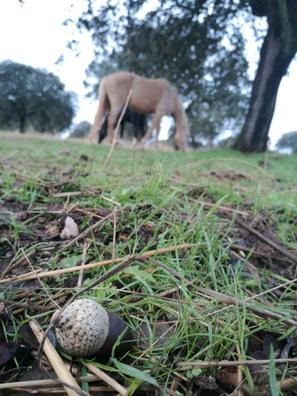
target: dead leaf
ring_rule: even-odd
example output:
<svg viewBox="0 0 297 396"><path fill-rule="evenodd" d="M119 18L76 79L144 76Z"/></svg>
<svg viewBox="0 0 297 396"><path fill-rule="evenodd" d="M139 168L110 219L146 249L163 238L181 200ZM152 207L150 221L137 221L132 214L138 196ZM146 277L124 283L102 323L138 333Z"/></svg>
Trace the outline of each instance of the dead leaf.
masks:
<svg viewBox="0 0 297 396"><path fill-rule="evenodd" d="M71 239L77 237L79 234L79 230L78 226L71 216L67 216L65 220L65 223L64 228L60 234L60 238L63 239Z"/></svg>
<svg viewBox="0 0 297 396"><path fill-rule="evenodd" d="M0 366L4 364L11 359L11 358L15 353L17 349L17 344L2 342L0 342Z"/></svg>
<svg viewBox="0 0 297 396"><path fill-rule="evenodd" d="M56 224L52 224L50 223L45 225L45 233L47 237L55 237L59 235L59 226Z"/></svg>

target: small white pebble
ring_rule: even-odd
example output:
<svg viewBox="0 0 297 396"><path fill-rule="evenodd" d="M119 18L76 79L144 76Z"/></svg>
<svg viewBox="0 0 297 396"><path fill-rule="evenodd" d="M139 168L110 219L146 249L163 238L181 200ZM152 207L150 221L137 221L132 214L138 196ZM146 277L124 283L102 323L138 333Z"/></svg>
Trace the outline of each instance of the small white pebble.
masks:
<svg viewBox="0 0 297 396"><path fill-rule="evenodd" d="M69 239L74 238L79 235L79 230L78 226L71 216L67 216L65 220L64 228L60 234L60 238L63 239Z"/></svg>

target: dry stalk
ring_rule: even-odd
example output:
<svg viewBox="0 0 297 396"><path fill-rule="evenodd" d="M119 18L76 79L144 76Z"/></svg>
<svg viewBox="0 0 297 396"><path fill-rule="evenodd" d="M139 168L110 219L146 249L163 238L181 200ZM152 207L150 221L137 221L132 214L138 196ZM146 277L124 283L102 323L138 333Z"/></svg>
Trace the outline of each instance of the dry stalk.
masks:
<svg viewBox="0 0 297 396"><path fill-rule="evenodd" d="M143 259L160 254L164 254L180 250L185 250L194 247L198 246L198 244L188 243L178 245L174 245L145 252L141 254L137 254L129 255L125 257L121 258L116 258L93 263L86 264L82 266L78 267L77 266L56 270L41 272L33 271L29 273L20 275L15 277L0 280L0 284L14 282L25 281L38 278L48 278L57 276L68 273L72 273L80 271L82 269L84 270L96 268L109 265L121 263L122 261L139 259Z"/></svg>
<svg viewBox="0 0 297 396"><path fill-rule="evenodd" d="M87 240L86 241L85 239L83 248L82 261L81 266L84 266L86 262L87 256L87 251L89 247L89 244ZM84 271L82 268L79 273L79 275L77 285L77 289L79 289L82 285L83 281L83 277Z"/></svg>
<svg viewBox="0 0 297 396"><path fill-rule="evenodd" d="M263 316L271 317L276 319L280 319L284 322L288 324L297 327L297 321L292 319L288 319L284 317L279 314L271 312L272 311L266 311L260 308L250 306L245 303L256 299L275 290L282 288L293 283L297 283L297 278L293 279L284 283L262 292L242 300L235 299L234 297L213 291L210 291L211 296L215 297L220 301L235 305L245 305L246 308L251 310ZM207 316L213 316L230 308L228 306L219 309L206 315ZM205 289L207 294L207 290L210 289Z"/></svg>
<svg viewBox="0 0 297 396"><path fill-rule="evenodd" d="M107 166L115 147L117 138L118 132L120 125L120 124L127 109L131 95L132 95L132 90L131 88L126 99L126 101L119 118L114 132L114 135L112 143L111 148L107 157L103 165L104 169Z"/></svg>
<svg viewBox="0 0 297 396"><path fill-rule="evenodd" d="M221 302L236 306L240 305L253 312L257 315L263 317L268 317L279 320L291 326L297 327L297 321L293 319L287 318L277 313L263 309L263 308L258 307L247 304L246 301L250 300L251 298L244 300L240 300L230 295L225 294L217 292L213 290L206 288L199 288L200 291L213 298ZM226 307L210 313L205 316L207 317L212 316L229 308L230 307Z"/></svg>
<svg viewBox="0 0 297 396"><path fill-rule="evenodd" d="M103 381L109 385L114 389L122 396L128 396L128 392L125 388L112 378L103 371L95 366L94 364L84 362L84 364L88 369L88 370L94 374Z"/></svg>
<svg viewBox="0 0 297 396"><path fill-rule="evenodd" d="M256 365L265 365L270 363L270 359L261 359L259 360L248 360L228 361L224 360L220 361L194 361L178 362L177 365L181 371L186 371L190 369L197 368L206 368L229 367L233 367L244 366L246 367ZM297 362L297 358L279 358L274 360L276 364L284 364L295 363Z"/></svg>
<svg viewBox="0 0 297 396"><path fill-rule="evenodd" d="M285 317L280 314L262 309L264 308L257 307L247 304L248 301L253 299L250 297L244 300L240 300L230 295L224 294L211 289L207 288L198 287L181 275L175 270L168 267L159 261L153 260L155 263L166 270L174 276L197 290L197 293L205 297L206 296L210 297L224 303L229 305L214 312L208 313L205 317L212 316L217 313L221 312L230 308L230 305L239 306L237 305L244 306L249 310L262 317L270 317L275 319L280 320L292 326L297 327L297 321ZM266 293L263 292L258 295L252 298L255 298ZM290 280L289 283L293 283Z"/></svg>
<svg viewBox="0 0 297 396"><path fill-rule="evenodd" d="M112 250L112 258L114 259L116 256L116 238L117 224L117 220L116 211L114 211L113 222L113 233Z"/></svg>
<svg viewBox="0 0 297 396"><path fill-rule="evenodd" d="M18 388L23 388L40 387L53 385L57 385L57 381L53 379L43 379L39 380L34 380L24 381L5 383L1 383L0 385L0 389L8 389L17 387ZM88 374L90 375L83 376L78 378L78 382L94 382L98 381L98 377L92 374Z"/></svg>
<svg viewBox="0 0 297 396"><path fill-rule="evenodd" d="M233 218L237 224L241 227L245 229L256 236L261 240L270 246L284 255L296 264L297 264L297 256L278 244L248 225L237 217ZM226 216L227 214L230 219L230 214L226 212Z"/></svg>
<svg viewBox="0 0 297 396"><path fill-rule="evenodd" d="M44 335L43 331L36 320L32 319L29 323L30 327L37 339L39 343L43 343L43 350L52 366L57 376L63 383L64 388L68 396L76 396L80 395L85 394L80 388L77 382L73 377L70 372L66 367L63 361L48 338L45 338L44 343L43 341Z"/></svg>

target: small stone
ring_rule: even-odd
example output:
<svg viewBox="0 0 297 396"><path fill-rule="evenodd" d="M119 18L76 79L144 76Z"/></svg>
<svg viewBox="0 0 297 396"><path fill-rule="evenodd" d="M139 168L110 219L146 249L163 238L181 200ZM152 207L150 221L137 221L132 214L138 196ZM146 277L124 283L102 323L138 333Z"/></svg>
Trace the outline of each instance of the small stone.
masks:
<svg viewBox="0 0 297 396"><path fill-rule="evenodd" d="M78 226L71 216L67 216L65 220L65 224L63 229L60 234L60 238L63 239L69 239L74 238L79 235L79 230Z"/></svg>

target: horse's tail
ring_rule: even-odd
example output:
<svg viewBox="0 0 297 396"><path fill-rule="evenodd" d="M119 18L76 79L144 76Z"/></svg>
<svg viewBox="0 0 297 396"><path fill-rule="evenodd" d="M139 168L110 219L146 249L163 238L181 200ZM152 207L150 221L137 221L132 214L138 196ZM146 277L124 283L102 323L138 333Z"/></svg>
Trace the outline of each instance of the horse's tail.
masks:
<svg viewBox="0 0 297 396"><path fill-rule="evenodd" d="M100 136L100 132L104 122L108 108L109 103L107 93L105 87L105 79L103 78L100 85L98 93L98 98L99 102L98 107L93 124L90 129L89 136L89 140L94 143L98 143Z"/></svg>

